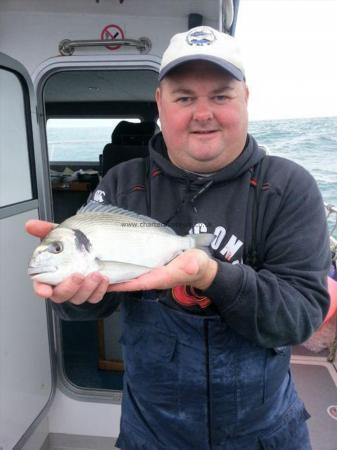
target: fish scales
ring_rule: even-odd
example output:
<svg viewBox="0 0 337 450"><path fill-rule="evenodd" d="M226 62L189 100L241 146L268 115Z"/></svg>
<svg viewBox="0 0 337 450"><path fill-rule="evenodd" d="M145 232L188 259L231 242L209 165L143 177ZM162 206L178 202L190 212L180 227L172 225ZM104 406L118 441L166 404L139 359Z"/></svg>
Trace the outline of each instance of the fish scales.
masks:
<svg viewBox="0 0 337 450"><path fill-rule="evenodd" d="M72 219L67 220L62 226L79 229L87 236L93 247L97 258L106 261L117 261L125 263L129 263L152 268L166 263L181 251L194 246L192 238L188 237L181 237L161 230L165 226L160 227L147 226L148 223L138 220L127 221L126 216L112 217L107 214L89 214L82 213ZM138 226L132 226L133 223ZM171 255L170 259L167 255Z"/></svg>
<svg viewBox="0 0 337 450"><path fill-rule="evenodd" d="M81 213L63 221L62 226L73 228L80 228L85 227L88 229L97 225L101 226L114 227L117 229L124 228L128 229L129 228L135 231L150 234L167 234L176 236L172 229L169 228L158 222L148 222L141 220L134 219L133 217L128 217L120 215L113 215L106 213Z"/></svg>

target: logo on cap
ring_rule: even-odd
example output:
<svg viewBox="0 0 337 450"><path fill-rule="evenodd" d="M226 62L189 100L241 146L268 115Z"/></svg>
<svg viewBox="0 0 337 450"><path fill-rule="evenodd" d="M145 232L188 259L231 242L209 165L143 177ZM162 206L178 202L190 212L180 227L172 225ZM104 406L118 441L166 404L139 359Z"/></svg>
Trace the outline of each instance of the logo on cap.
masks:
<svg viewBox="0 0 337 450"><path fill-rule="evenodd" d="M215 35L211 29L204 27L206 28L200 28L196 30L193 30L189 33L188 34L186 38L188 44L191 45L203 46L204 45L209 45L216 40L216 39Z"/></svg>

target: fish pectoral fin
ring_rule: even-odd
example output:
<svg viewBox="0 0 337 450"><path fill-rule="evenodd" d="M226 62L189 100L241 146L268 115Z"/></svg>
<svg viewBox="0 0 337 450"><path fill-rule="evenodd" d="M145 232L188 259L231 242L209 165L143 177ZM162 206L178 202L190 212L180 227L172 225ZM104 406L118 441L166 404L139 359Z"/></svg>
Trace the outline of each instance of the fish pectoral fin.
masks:
<svg viewBox="0 0 337 450"><path fill-rule="evenodd" d="M109 278L110 282L113 283L128 281L137 277L151 270L151 267L142 266L129 263L122 262L116 261L110 261L102 260L97 258L96 261L97 264L101 273Z"/></svg>
<svg viewBox="0 0 337 450"><path fill-rule="evenodd" d="M105 260L106 259L96 257L96 263L101 267L113 267L120 266L122 269L122 267L127 268L135 267L151 270L153 267L134 264L121 261L117 261Z"/></svg>

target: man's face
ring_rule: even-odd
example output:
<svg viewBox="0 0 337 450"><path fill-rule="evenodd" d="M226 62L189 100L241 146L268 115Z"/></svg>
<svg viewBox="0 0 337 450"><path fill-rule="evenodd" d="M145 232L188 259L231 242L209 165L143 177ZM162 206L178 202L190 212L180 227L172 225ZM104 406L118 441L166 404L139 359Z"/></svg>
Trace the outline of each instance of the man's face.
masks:
<svg viewBox="0 0 337 450"><path fill-rule="evenodd" d="M223 70L212 63L198 61L185 64L163 79L156 93L156 97L161 125L170 160L177 166L181 168L201 173L213 172L219 170L234 160L243 150L247 135L248 119L247 110L248 90L244 82L240 82L230 76Z"/></svg>

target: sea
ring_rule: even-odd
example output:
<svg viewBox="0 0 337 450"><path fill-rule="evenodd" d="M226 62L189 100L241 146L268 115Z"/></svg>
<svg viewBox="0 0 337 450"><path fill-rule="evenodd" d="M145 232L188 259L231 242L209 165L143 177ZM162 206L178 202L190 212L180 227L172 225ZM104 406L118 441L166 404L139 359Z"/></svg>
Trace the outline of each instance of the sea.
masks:
<svg viewBox="0 0 337 450"><path fill-rule="evenodd" d="M260 145L266 146L270 154L280 156L294 161L308 170L314 177L320 189L324 202L329 205L334 205L337 209L337 117L322 117L315 118L276 120L250 122L249 131L257 140ZM337 214L332 213L328 218L328 222L331 235L337 239Z"/></svg>
<svg viewBox="0 0 337 450"><path fill-rule="evenodd" d="M324 202L337 206L337 116L335 117L327 117L258 121L252 121L249 126L249 131L257 140L260 145L266 146L270 154L284 157L294 161L306 168L316 180L321 191ZM105 144L111 140L111 133L117 122L104 120L93 125L92 121L84 126L51 127L47 129L48 137L49 157L51 161L96 161ZM329 217L329 225L334 235L337 239L337 227L333 230L337 219L336 215Z"/></svg>

